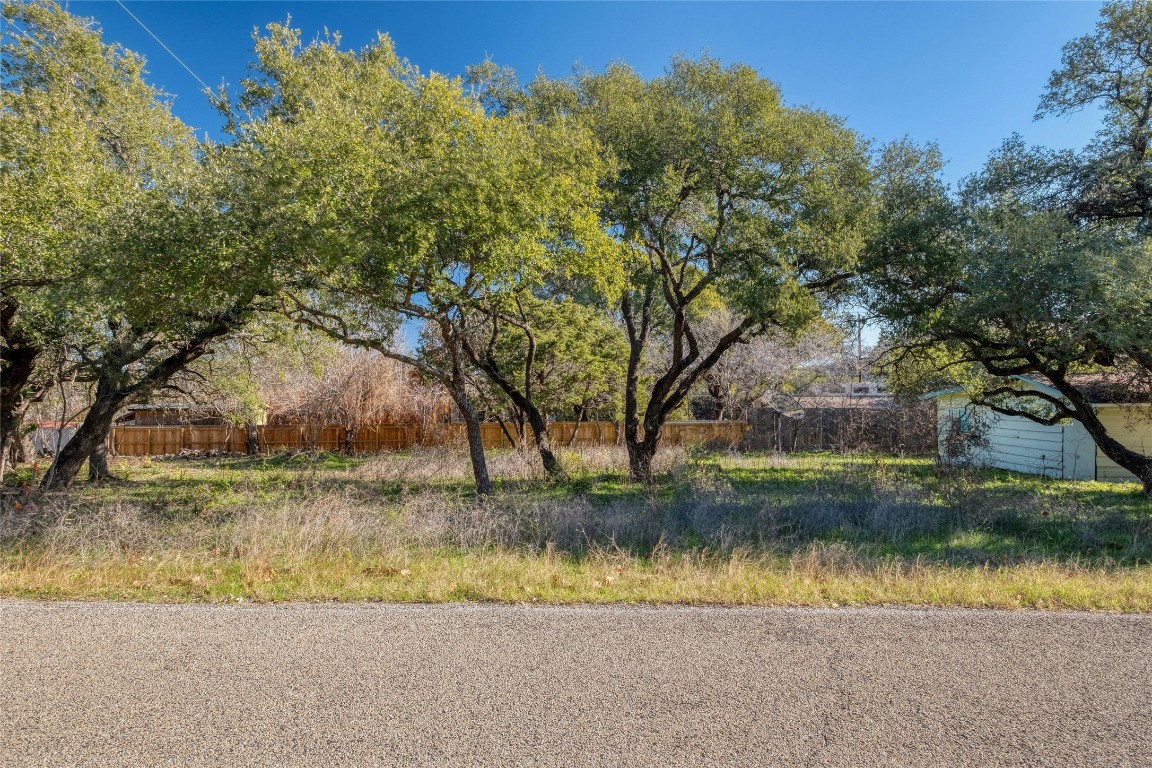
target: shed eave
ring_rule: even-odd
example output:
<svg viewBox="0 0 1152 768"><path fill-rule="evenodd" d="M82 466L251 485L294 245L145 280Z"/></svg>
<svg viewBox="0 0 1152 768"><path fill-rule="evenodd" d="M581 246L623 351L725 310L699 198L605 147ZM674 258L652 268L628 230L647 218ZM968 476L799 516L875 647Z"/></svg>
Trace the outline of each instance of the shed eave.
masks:
<svg viewBox="0 0 1152 768"><path fill-rule="evenodd" d="M1055 397L1063 398L1062 392L1052 387L1020 375L1014 375L1010 377L1023 382L1037 389ZM935 391L921 396L917 399L923 400L932 399L951 394L964 393L963 388L957 387Z"/></svg>
<svg viewBox="0 0 1152 768"><path fill-rule="evenodd" d="M950 394L962 393L964 390L961 388L952 388L948 389L940 390L921 395L916 399L923 400L935 399L942 396Z"/></svg>

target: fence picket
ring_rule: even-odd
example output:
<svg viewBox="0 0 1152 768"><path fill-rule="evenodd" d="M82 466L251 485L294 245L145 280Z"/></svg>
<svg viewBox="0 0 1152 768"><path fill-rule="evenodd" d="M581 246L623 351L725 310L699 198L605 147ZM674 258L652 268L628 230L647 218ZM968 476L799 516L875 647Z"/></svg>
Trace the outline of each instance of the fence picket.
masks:
<svg viewBox="0 0 1152 768"><path fill-rule="evenodd" d="M187 451L242 451L247 440L244 435L229 426L184 427L184 426L113 427L110 445L115 454L126 456L152 456L177 454ZM362 428L354 435L351 448L356 453L405 450L418 444L462 446L466 443L463 423L436 424L428 431L412 425L381 425ZM344 430L336 425L313 431L305 427L281 427L257 426L257 443L261 452L268 453L305 449L311 444L310 435L315 435L316 449L336 451L344 449ZM746 422L671 422L665 425L660 439L663 445L685 445L708 443L732 446L740 442L749 427ZM615 445L619 439L615 422L595 422L554 422L549 425L549 434L554 447L564 447L575 434L572 445ZM498 422L481 423L481 433L485 449L514 447Z"/></svg>

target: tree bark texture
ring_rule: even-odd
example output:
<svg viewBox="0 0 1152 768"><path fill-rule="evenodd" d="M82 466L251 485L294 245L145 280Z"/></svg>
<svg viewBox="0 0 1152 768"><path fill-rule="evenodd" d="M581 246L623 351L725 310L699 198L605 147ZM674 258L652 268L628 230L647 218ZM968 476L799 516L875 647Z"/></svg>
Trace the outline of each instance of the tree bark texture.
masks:
<svg viewBox="0 0 1152 768"><path fill-rule="evenodd" d="M41 490L64 490L71 487L85 461L106 441L116 413L125 399L107 378L103 377L98 381L95 399L79 429L65 445L59 448L52 464L41 483Z"/></svg>
<svg viewBox="0 0 1152 768"><path fill-rule="evenodd" d="M91 452L88 458L88 480L92 482L97 482L109 479L112 477L108 462L108 446L107 435L105 435L105 439L101 440L94 450Z"/></svg>
<svg viewBox="0 0 1152 768"><path fill-rule="evenodd" d="M460 410L464 422L469 453L478 495L491 495L493 491L491 480L488 473L480 421L479 416L465 392L452 392Z"/></svg>
<svg viewBox="0 0 1152 768"><path fill-rule="evenodd" d="M257 426L254 422L249 421L244 424L245 434L245 453L249 456L253 456L259 454L259 433Z"/></svg>

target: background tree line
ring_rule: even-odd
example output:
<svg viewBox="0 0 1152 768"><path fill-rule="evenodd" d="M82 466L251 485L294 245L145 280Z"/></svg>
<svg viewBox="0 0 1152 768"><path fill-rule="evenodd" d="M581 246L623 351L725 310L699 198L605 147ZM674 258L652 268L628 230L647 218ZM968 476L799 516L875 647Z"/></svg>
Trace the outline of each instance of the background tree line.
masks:
<svg viewBox="0 0 1152 768"><path fill-rule="evenodd" d="M448 394L465 425L477 490L491 492L479 427L483 413L501 410L534 445L549 476L564 476L547 431L548 418L620 414L634 480L648 480L662 427L696 393L709 392L722 416L729 400L772 379L771 364L795 355L849 301L866 308L884 330L884 371L909 393L944 380L961 382L979 404L1042 421L1079 419L1108 456L1152 486L1152 459L1114 441L1095 416L1074 374L1093 371L1128 377L1135 391L1152 376L1152 164L1147 153L1152 96L1152 8L1147 1L1107 4L1095 33L1070 43L1041 101L1041 115L1100 105L1105 120L1095 143L1079 152L1051 152L1009 140L978 174L953 191L940 180L940 152L906 141L875 147L832 114L786 104L776 86L749 67L680 57L661 76L646 81L625 65L522 84L514 73L485 61L461 79L418 71L382 36L360 50L345 50L335 34L306 42L290 26L273 24L255 38L254 61L237 90L212 93L226 126L223 142L198 141L144 78L143 62L49 0L6 3L0 138L0 224L2 228L0 437L10 446L30 405L71 382L92 392L77 435L56 455L42 487L66 488L87 460L92 478L107 473L101 453L116 412L197 375L198 368L245 344L258 344L269 317L281 317L338 342L408 366ZM1018 373L1041 377L1062 393L1054 399L1012 386ZM418 345L396 344L397 331L419 328Z"/></svg>

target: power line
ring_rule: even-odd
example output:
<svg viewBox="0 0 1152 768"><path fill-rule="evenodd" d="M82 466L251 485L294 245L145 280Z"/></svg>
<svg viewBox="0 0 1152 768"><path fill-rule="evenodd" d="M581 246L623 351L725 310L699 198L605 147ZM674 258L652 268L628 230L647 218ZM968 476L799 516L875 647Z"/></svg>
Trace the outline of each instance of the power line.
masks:
<svg viewBox="0 0 1152 768"><path fill-rule="evenodd" d="M207 91L212 91L210 87L153 32L134 14L127 7L122 0L116 0L117 4L168 53L176 61Z"/></svg>

